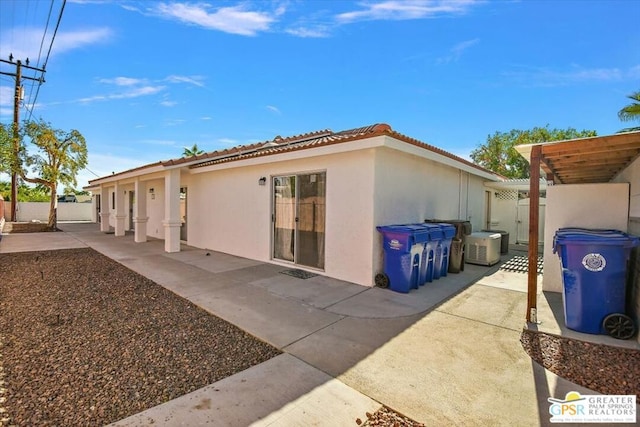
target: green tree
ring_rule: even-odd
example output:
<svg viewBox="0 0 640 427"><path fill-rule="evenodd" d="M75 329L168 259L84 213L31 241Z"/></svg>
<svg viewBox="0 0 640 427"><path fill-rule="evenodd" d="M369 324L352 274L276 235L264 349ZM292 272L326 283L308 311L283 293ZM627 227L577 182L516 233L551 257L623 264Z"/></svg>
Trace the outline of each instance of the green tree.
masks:
<svg viewBox="0 0 640 427"><path fill-rule="evenodd" d="M630 104L624 107L618 112L618 116L620 120L625 122L636 121L640 122L640 91L637 91L626 97L633 101ZM634 131L640 130L640 127L631 127L620 130L618 133Z"/></svg>
<svg viewBox="0 0 640 427"><path fill-rule="evenodd" d="M20 183L17 188L18 196L18 200L26 202L46 202L50 200L49 189L41 185L31 186ZM11 187L11 183L9 182L0 181L0 192L7 201L10 200Z"/></svg>
<svg viewBox="0 0 640 427"><path fill-rule="evenodd" d="M12 166L15 166L15 161L13 141L13 125L0 124L0 172L11 174L12 170Z"/></svg>
<svg viewBox="0 0 640 427"><path fill-rule="evenodd" d="M52 230L57 228L56 208L57 184L77 186L76 176L78 172L87 165L87 151L85 139L77 129L67 132L52 128L51 124L41 120L26 123L23 131L25 136L29 137L37 149L35 154L29 154L25 146L21 143L19 157L21 178L27 182L35 184L40 184L48 188L50 193L50 208L48 225ZM35 173L36 177L27 176L28 172Z"/></svg>
<svg viewBox="0 0 640 427"><path fill-rule="evenodd" d="M497 132L487 137L486 143L482 144L470 154L473 162L483 167L508 178L516 179L529 177L529 163L514 149L516 145L546 142L596 136L596 131L590 130L579 131L573 128L561 129L550 129L548 125L544 127L535 127L529 130L520 130L514 129L508 132Z"/></svg>
<svg viewBox="0 0 640 427"><path fill-rule="evenodd" d="M195 143L191 148L187 147L184 147L183 156L181 157L190 157L202 154L205 152L199 148Z"/></svg>
<svg viewBox="0 0 640 427"><path fill-rule="evenodd" d="M77 189L71 186L65 186L63 193L65 195L77 195L75 196L82 195L92 195L89 191Z"/></svg>

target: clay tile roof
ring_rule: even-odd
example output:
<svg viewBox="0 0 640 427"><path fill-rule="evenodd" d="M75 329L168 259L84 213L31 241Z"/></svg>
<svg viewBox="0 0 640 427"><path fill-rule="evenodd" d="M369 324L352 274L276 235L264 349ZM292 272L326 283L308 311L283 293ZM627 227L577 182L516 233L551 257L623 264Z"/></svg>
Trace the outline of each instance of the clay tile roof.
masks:
<svg viewBox="0 0 640 427"><path fill-rule="evenodd" d="M391 127L387 124L375 124L369 126L341 131L336 133L328 129L321 130L283 138L279 135L270 141L266 141L256 144L238 147L237 151L229 152L227 150L211 152L207 154L208 160L191 165L190 168L196 168L238 160L249 158L261 157L268 155L345 142L391 133Z"/></svg>
<svg viewBox="0 0 640 427"><path fill-rule="evenodd" d="M199 155L163 161L122 172L116 175L147 168L152 166L161 165L165 167L180 165L184 165L190 168L198 168L216 164L289 152L325 146L384 135L388 135L396 139L441 155L474 168L480 171L494 175L494 173L465 159L461 158L436 147L394 131L387 123L378 123L368 126L335 132L327 129L286 137L276 135L274 139L210 152Z"/></svg>
<svg viewBox="0 0 640 427"><path fill-rule="evenodd" d="M388 135L394 138L441 155L474 168L480 171L494 175L496 174L480 166L437 147L420 141L395 131L387 123L378 123L373 125L336 132L327 129L303 134L284 138L277 136L273 140L247 146L238 147L233 153L217 152L208 153L209 160L193 164L189 168L196 168L233 161L270 155L316 147L325 146L383 135Z"/></svg>

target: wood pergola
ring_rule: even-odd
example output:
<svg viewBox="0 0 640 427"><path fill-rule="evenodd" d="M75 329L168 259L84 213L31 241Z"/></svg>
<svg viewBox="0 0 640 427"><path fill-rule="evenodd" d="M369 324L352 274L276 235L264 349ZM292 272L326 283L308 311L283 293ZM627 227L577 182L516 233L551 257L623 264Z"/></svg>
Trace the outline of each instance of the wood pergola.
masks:
<svg viewBox="0 0 640 427"><path fill-rule="evenodd" d="M611 182L621 172L640 156L640 131L612 135L516 146L516 150L530 162L530 201L529 224L529 242L538 242L540 179L542 173L547 181L554 184L582 184ZM526 317L528 322L537 322L537 274L538 244L530 244L528 255L528 284Z"/></svg>

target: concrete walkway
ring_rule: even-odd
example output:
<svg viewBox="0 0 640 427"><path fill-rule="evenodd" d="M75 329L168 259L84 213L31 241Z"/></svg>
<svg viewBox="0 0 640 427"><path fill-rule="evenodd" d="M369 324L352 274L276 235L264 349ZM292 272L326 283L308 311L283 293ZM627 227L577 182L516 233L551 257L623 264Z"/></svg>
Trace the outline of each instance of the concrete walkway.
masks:
<svg viewBox="0 0 640 427"><path fill-rule="evenodd" d="M99 232L96 224L63 224L64 233L15 234L3 236L0 253L89 246L263 340L283 350L284 354L206 387L113 424L119 426L156 425L284 426L301 425L356 426L356 419L366 420L366 412L375 412L383 404L426 425L530 426L549 425L549 397L564 399L567 391L596 394L554 375L530 360L519 343L526 305L526 274L467 264L462 274L453 274L406 294L356 285L320 276L303 280L280 273L288 268L186 246L178 253L166 254L159 239L136 245L131 235L119 238ZM551 324L558 316L547 315Z"/></svg>

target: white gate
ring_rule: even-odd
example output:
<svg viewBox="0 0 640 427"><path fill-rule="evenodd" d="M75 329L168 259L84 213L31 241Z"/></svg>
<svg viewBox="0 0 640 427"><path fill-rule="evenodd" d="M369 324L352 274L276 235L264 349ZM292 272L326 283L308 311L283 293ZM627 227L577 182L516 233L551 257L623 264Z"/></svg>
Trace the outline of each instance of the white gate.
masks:
<svg viewBox="0 0 640 427"><path fill-rule="evenodd" d="M517 243L528 243L529 239L529 216L530 198L518 200L517 215ZM544 243L544 224L545 220L546 198L540 198L539 215L539 243Z"/></svg>

